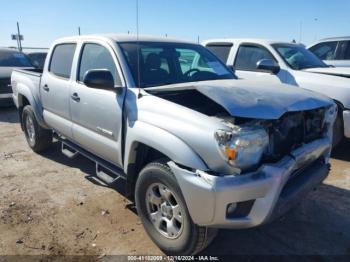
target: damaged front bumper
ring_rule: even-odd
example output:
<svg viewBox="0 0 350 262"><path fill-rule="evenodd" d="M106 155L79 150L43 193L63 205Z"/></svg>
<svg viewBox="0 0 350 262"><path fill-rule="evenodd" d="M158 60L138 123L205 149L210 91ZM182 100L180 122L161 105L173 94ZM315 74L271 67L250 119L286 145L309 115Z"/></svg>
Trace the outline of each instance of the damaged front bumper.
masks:
<svg viewBox="0 0 350 262"><path fill-rule="evenodd" d="M277 163L263 165L258 171L247 174L236 176L214 176L202 171L193 172L180 167L173 162L168 162L179 184L186 202L188 209L194 223L202 226L226 228L247 228L256 226L267 222L281 215L296 203L308 192L321 183L327 176L329 172L329 167L328 162L331 149L331 144L329 138L324 138L312 142L297 149Z"/></svg>

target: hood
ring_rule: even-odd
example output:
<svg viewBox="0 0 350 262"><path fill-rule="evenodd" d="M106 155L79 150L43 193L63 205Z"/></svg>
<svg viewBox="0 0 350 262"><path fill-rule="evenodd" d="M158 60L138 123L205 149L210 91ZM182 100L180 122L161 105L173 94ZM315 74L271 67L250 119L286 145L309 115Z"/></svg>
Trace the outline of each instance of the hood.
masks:
<svg viewBox="0 0 350 262"><path fill-rule="evenodd" d="M28 68L29 67L0 67L0 79L9 78L11 78L12 71L15 69L33 69L32 67Z"/></svg>
<svg viewBox="0 0 350 262"><path fill-rule="evenodd" d="M305 69L302 71L309 72L323 74L335 76L345 77L350 78L350 67L327 67L323 68L315 68Z"/></svg>
<svg viewBox="0 0 350 262"><path fill-rule="evenodd" d="M293 87L288 85L267 83L255 82L244 80L220 80L216 81L208 81L189 83L171 85L159 87L148 88L144 89L153 93L163 92L195 90L222 106L230 115L237 117L261 119L278 119L287 112L311 110L317 108L330 106L333 102L328 98L322 95L304 89ZM191 99L195 99L194 95Z"/></svg>

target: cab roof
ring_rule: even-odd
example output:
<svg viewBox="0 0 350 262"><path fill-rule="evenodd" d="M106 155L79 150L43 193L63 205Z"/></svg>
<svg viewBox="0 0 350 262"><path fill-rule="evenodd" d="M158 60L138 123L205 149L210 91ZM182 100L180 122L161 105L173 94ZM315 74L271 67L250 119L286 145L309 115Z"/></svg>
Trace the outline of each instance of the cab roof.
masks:
<svg viewBox="0 0 350 262"><path fill-rule="evenodd" d="M144 35L139 35L137 38L137 35L131 34L95 34L91 35L88 35L74 36L57 39L56 42L69 42L73 41L95 39L111 41L116 42L134 42L138 41L143 42L165 42L182 43L186 43L193 44L194 42L187 41L174 38L164 37L160 37Z"/></svg>

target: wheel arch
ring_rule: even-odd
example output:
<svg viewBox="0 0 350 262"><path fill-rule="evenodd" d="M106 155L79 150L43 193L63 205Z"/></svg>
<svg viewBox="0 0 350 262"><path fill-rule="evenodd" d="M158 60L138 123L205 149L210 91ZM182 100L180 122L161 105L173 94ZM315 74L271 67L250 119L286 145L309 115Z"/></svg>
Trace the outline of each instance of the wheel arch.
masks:
<svg viewBox="0 0 350 262"><path fill-rule="evenodd" d="M168 159L186 168L194 170L195 169L208 170L208 168L202 159L182 140L170 133L164 130L146 123L138 123L133 126L131 131L127 132L125 147L126 148L125 152L124 171L127 175L127 189L128 193L133 193L134 186L138 177L139 173L142 169L145 166L149 163L164 158Z"/></svg>

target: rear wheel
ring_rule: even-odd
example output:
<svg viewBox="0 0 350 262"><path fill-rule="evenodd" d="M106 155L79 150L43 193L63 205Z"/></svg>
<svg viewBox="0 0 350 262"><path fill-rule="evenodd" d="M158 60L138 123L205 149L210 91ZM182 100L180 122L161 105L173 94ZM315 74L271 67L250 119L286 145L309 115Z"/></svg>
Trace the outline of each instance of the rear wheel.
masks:
<svg viewBox="0 0 350 262"><path fill-rule="evenodd" d="M192 255L199 252L209 245L216 235L217 230L199 226L193 223L188 211L186 204L176 180L169 167L164 161L159 161L147 165L141 172L136 184L135 197L138 214L143 224L146 231L151 238L165 254L172 255Z"/></svg>
<svg viewBox="0 0 350 262"><path fill-rule="evenodd" d="M41 152L45 150L51 146L52 144L52 132L53 131L42 128L38 123L34 114L34 112L32 106L28 105L24 107L22 114L22 123L27 142L31 149L35 152Z"/></svg>

